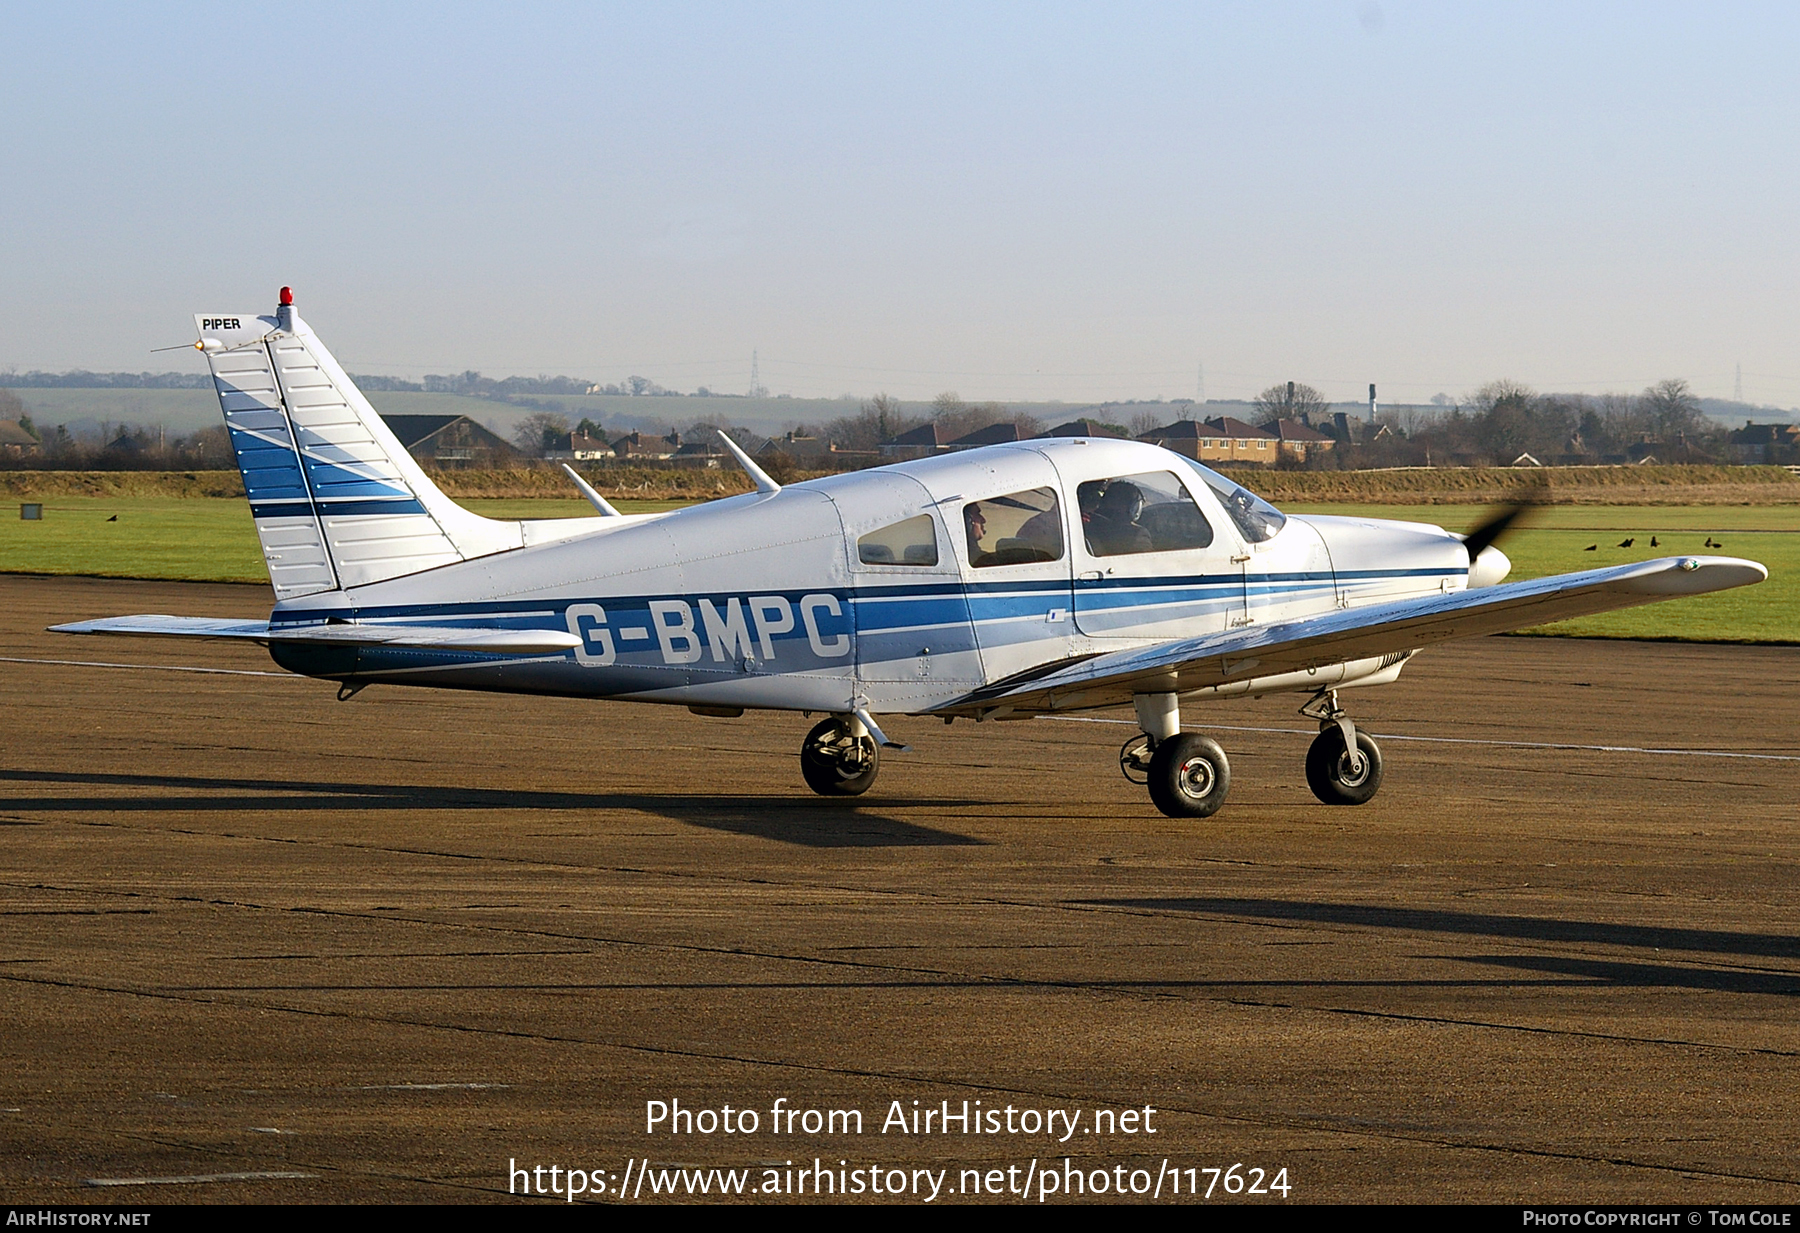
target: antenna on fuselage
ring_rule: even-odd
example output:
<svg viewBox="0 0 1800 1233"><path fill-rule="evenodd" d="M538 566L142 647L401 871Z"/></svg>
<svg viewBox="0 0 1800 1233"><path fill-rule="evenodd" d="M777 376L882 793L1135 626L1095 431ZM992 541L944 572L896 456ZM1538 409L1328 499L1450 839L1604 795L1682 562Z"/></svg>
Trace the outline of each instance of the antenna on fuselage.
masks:
<svg viewBox="0 0 1800 1233"><path fill-rule="evenodd" d="M721 440L731 452L741 467L754 483L757 491L768 494L778 493L782 487L764 471L721 429L716 429Z"/></svg>
<svg viewBox="0 0 1800 1233"><path fill-rule="evenodd" d="M602 516L613 517L621 517L621 513L590 485L571 467L566 463L562 463L562 468L575 484L589 503L593 505Z"/></svg>

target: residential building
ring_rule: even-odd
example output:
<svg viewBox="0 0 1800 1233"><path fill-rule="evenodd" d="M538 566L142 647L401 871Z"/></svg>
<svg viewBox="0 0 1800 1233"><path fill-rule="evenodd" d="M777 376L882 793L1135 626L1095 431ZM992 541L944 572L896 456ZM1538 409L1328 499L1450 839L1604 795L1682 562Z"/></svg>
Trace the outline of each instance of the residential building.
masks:
<svg viewBox="0 0 1800 1233"><path fill-rule="evenodd" d="M630 461L665 461L672 458L681 445L680 433L674 431L666 436L647 436L635 430L615 440L612 444L613 454L620 459Z"/></svg>
<svg viewBox="0 0 1800 1233"><path fill-rule="evenodd" d="M1299 419L1283 418L1271 421L1261 426L1261 430L1276 439L1277 458L1303 463L1309 455L1331 451L1338 444L1332 437L1313 428Z"/></svg>
<svg viewBox="0 0 1800 1233"><path fill-rule="evenodd" d="M594 437L578 431L559 435L554 446L544 452L544 458L563 461L582 461L609 460L615 457L612 445L603 438Z"/></svg>
<svg viewBox="0 0 1800 1233"><path fill-rule="evenodd" d="M1800 464L1800 424L1757 424L1747 421L1743 429L1734 431L1729 437L1733 461L1745 465L1789 465Z"/></svg>
<svg viewBox="0 0 1800 1233"><path fill-rule="evenodd" d="M1123 436L1118 431L1087 418L1082 418L1058 425L1040 434L1041 438L1105 438L1118 439Z"/></svg>
<svg viewBox="0 0 1800 1233"><path fill-rule="evenodd" d="M522 455L516 448L466 415L396 415L380 417L410 455L422 465L442 469L492 468L515 465Z"/></svg>
<svg viewBox="0 0 1800 1233"><path fill-rule="evenodd" d="M1138 439L1154 443L1200 462L1272 465L1278 458L1276 437L1231 416L1205 421L1181 420L1141 435Z"/></svg>
<svg viewBox="0 0 1800 1233"><path fill-rule="evenodd" d="M16 420L0 420L0 456L19 457L36 455L40 449L40 442Z"/></svg>
<svg viewBox="0 0 1800 1233"><path fill-rule="evenodd" d="M954 451L966 450L994 444L1018 442L1021 438L1018 427L1015 423L1001 422L979 429L948 442L945 448Z"/></svg>
<svg viewBox="0 0 1800 1233"><path fill-rule="evenodd" d="M948 443L943 437L937 423L931 422L880 443L880 452L890 461L896 461L924 457L943 452Z"/></svg>

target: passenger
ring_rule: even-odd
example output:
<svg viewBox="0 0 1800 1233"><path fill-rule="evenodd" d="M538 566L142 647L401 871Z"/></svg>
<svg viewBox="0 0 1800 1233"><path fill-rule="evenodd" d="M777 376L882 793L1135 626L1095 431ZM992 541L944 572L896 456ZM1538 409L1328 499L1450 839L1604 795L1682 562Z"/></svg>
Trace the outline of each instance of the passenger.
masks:
<svg viewBox="0 0 1800 1233"><path fill-rule="evenodd" d="M1108 485L1086 528L1090 549L1095 555L1108 556L1152 551L1153 546L1151 534L1136 522L1145 504L1142 492L1135 484L1120 479Z"/></svg>
<svg viewBox="0 0 1800 1233"><path fill-rule="evenodd" d="M1035 551L1042 554L1041 560L1056 560L1062 556L1062 531L1059 507L1054 503L1049 509L1039 512L1025 522L1018 531L1018 538L1024 541Z"/></svg>
<svg viewBox="0 0 1800 1233"><path fill-rule="evenodd" d="M971 563L978 563L988 550L982 548L981 541L987 537L986 519L979 502L972 502L964 507L964 516L967 535L968 555Z"/></svg>

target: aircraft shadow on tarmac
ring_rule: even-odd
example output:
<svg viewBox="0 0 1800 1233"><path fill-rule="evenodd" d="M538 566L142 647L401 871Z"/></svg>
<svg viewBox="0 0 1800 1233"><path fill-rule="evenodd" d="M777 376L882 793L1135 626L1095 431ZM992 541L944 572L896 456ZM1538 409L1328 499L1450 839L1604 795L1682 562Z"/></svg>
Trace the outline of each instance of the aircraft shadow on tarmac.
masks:
<svg viewBox="0 0 1800 1233"><path fill-rule="evenodd" d="M13 814L106 812L175 813L186 811L209 813L331 812L475 810L520 811L634 810L657 814L678 823L810 847L958 846L983 844L981 839L906 822L869 811L868 804L816 798L598 793L449 786L15 770L0 770L0 783L46 783L149 790L137 795L0 796L0 811ZM908 802L954 809L964 801Z"/></svg>
<svg viewBox="0 0 1800 1233"><path fill-rule="evenodd" d="M1663 951L1695 952L1765 959L1800 959L1800 936L1725 931L1339 903L1236 898L1090 899L1085 904L1417 932L1545 942L1634 947ZM1789 996L1800 996L1800 972L1748 971L1579 957L1441 955L1428 957L1586 979L1599 983L1639 987L1665 987Z"/></svg>

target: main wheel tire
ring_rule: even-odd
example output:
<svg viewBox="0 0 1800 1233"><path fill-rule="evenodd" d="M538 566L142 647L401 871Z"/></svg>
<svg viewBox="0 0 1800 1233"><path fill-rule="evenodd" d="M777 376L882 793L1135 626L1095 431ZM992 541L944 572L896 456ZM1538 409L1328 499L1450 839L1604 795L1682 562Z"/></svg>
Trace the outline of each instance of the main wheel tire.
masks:
<svg viewBox="0 0 1800 1233"><path fill-rule="evenodd" d="M1376 795L1382 779L1382 760L1378 744L1364 732L1356 732L1356 745L1363 758L1361 773L1355 774L1341 728L1334 724L1322 731L1309 748L1305 762L1306 777L1310 788L1320 801L1329 805L1364 805Z"/></svg>
<svg viewBox="0 0 1800 1233"><path fill-rule="evenodd" d="M855 796L866 792L874 783L879 771L879 747L869 734L853 739L848 729L836 720L826 720L815 726L805 738L800 757L803 778L811 790L823 796Z"/></svg>
<svg viewBox="0 0 1800 1233"><path fill-rule="evenodd" d="M1158 743L1150 761L1148 783L1151 800L1164 815L1176 818L1200 818L1213 815L1223 804L1230 787L1230 767L1224 751L1215 741L1195 733L1181 733Z"/></svg>

